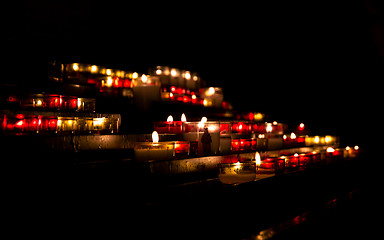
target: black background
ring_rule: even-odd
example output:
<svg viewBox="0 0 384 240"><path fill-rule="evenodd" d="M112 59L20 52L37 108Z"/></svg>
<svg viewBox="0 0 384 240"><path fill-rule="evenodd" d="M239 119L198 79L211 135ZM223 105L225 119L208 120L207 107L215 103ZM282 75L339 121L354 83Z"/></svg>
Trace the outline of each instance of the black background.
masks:
<svg viewBox="0 0 384 240"><path fill-rule="evenodd" d="M382 65L384 46L383 4L375 0L337 1L299 1L294 3L285 1L251 2L247 4L240 2L206 2L186 1L180 2L154 1L126 2L80 0L76 1L25 1L6 6L4 34L3 57L8 64L3 69L5 82L20 81L38 81L46 77L47 61L54 60L89 63L146 73L151 66L166 65L196 72L212 86L223 87L225 99L233 104L236 109L240 110L265 112L277 120L298 124L302 122L318 130L340 135L352 140L351 144L361 141L375 128L375 113L379 111L379 85L382 78Z"/></svg>

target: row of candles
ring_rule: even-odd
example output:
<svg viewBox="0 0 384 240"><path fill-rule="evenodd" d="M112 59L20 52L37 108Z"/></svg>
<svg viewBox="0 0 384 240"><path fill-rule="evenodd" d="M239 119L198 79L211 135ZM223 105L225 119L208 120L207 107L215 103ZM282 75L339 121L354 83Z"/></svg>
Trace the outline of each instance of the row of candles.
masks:
<svg viewBox="0 0 384 240"><path fill-rule="evenodd" d="M301 170L305 169L309 167L314 167L320 165L332 163L336 161L355 159L359 153L359 146L349 147L348 145L345 149L329 147L324 150L316 150L311 152L293 153L295 154L276 156L270 156L266 153L262 154L256 151L253 159L240 158L234 155L223 156L220 166L219 177L220 181L226 184L238 184L264 178L273 176L287 172Z"/></svg>
<svg viewBox="0 0 384 240"><path fill-rule="evenodd" d="M255 151L260 150L296 147L323 145L333 145L337 143L337 138L333 136L298 136L293 132L288 135L283 135L284 131L284 125L276 122L270 123L260 123L241 121L227 121L223 122L219 121L207 121L207 117L203 117L200 122L188 122L184 113L179 121L174 121L172 116L168 117L167 121L154 123L154 134L177 134L182 136L183 140L189 143L189 147L188 154L202 156L204 148L201 142L205 129L209 133L211 141L210 148L210 155ZM162 144L164 144L163 150L167 149L171 151L168 146L169 142L156 142L156 153L160 149ZM151 143L146 143L141 147L137 144L136 150L144 149L151 153ZM147 158L139 157L140 160L148 160L159 159L154 154L147 153Z"/></svg>
<svg viewBox="0 0 384 240"><path fill-rule="evenodd" d="M95 98L80 98L73 96L54 94L45 94L32 94L21 96L11 95L10 94L6 100L7 104L11 104L15 107L26 109L30 108L32 109L51 110L77 111L86 112L95 112Z"/></svg>
<svg viewBox="0 0 384 240"><path fill-rule="evenodd" d="M17 114L13 115L3 114L0 117L1 129L3 133L11 133L21 134L36 133L64 133L68 132L73 133L93 133L97 132L116 133L119 131L120 119L119 115L113 115L97 117L67 117L57 116L35 115Z"/></svg>

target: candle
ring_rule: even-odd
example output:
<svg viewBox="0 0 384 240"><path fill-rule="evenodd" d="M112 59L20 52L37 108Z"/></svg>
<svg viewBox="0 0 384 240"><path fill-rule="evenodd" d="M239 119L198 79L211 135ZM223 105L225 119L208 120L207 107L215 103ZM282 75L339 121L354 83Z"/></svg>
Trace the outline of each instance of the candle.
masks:
<svg viewBox="0 0 384 240"><path fill-rule="evenodd" d="M182 132L182 124L183 120L186 121L186 118L184 113L183 112L181 119L181 121L173 121L173 118L171 114L169 117L168 117L166 122L155 122L154 124L154 128L158 133L169 134L181 134Z"/></svg>
<svg viewBox="0 0 384 240"><path fill-rule="evenodd" d="M173 158L174 154L174 150L175 146L174 142L159 142L159 138L158 134L155 130L152 135L152 138L153 142L139 142L135 144L134 151L135 160L140 161L165 160L168 160Z"/></svg>
<svg viewBox="0 0 384 240"><path fill-rule="evenodd" d="M275 159L273 158L266 158L262 160L260 155L259 152L256 152L255 155L256 173L257 177L260 178L264 178L274 176L276 172L275 167Z"/></svg>

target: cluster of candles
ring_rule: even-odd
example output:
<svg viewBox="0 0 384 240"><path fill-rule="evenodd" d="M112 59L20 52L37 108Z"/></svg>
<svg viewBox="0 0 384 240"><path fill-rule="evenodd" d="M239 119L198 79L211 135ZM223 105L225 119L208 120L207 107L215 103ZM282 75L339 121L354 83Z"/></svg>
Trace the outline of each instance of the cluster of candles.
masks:
<svg viewBox="0 0 384 240"><path fill-rule="evenodd" d="M12 104L16 107L23 109L34 109L54 111L74 111L95 112L95 98L80 98L72 96L42 93L44 94L32 94L23 96L9 95L7 99L7 103Z"/></svg>
<svg viewBox="0 0 384 240"><path fill-rule="evenodd" d="M329 164L335 161L339 161L343 159L349 160L356 157L360 151L358 145L352 148L348 146L345 149L329 147L324 150L321 149L316 151L290 154L277 156L268 156L265 152L262 157L259 152L255 152L255 155L253 159L240 158L234 155L223 156L220 166L219 178L223 183L230 184L237 184L256 180L269 177L288 172L306 169L308 167L312 167L324 164Z"/></svg>
<svg viewBox="0 0 384 240"><path fill-rule="evenodd" d="M276 122L270 123L260 123L245 121L209 121L204 117L198 122L188 122L184 113L179 121L175 121L172 116L168 116L167 121L155 122L153 127L157 133L164 134L173 134L181 136L183 140L189 142L189 147L188 154L195 156L201 156L203 153L203 144L200 142L206 128L211 137L211 155L237 153L247 152L261 150L287 148L307 146L326 145L332 145L336 144L337 138L333 136L315 136L301 135L297 136L294 132L288 135L284 135L285 125ZM304 131L304 124L302 123L299 130ZM148 146L152 143L144 143ZM162 143L157 142L156 146ZM301 163L306 162L302 159Z"/></svg>
<svg viewBox="0 0 384 240"><path fill-rule="evenodd" d="M0 114L1 129L3 133L10 134L16 133L17 134L40 133L65 133L69 132L74 133L98 133L103 132L110 133L114 133L118 132L120 121L120 115L110 115L98 117L68 117L48 115L12 114Z"/></svg>

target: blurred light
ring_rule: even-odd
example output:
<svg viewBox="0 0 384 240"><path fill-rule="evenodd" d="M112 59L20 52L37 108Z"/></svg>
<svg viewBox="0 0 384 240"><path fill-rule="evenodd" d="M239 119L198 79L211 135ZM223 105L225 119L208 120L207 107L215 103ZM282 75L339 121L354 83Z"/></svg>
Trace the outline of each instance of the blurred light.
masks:
<svg viewBox="0 0 384 240"><path fill-rule="evenodd" d="M273 121L273 125L277 125L278 124L277 121Z"/></svg>
<svg viewBox="0 0 384 240"><path fill-rule="evenodd" d="M320 140L319 136L315 136L314 141L317 145L320 141Z"/></svg>
<svg viewBox="0 0 384 240"><path fill-rule="evenodd" d="M79 64L78 63L74 63L72 67L74 71L78 71L79 69Z"/></svg>
<svg viewBox="0 0 384 240"><path fill-rule="evenodd" d="M358 150L359 148L359 146L357 144L355 147L354 145L354 150Z"/></svg>
<svg viewBox="0 0 384 240"><path fill-rule="evenodd" d="M112 76L111 78L110 76L108 77L107 78L106 86L111 87L113 82Z"/></svg>
<svg viewBox="0 0 384 240"><path fill-rule="evenodd" d="M260 166L261 162L261 158L259 152L256 152L255 154L255 158L256 166Z"/></svg>
<svg viewBox="0 0 384 240"><path fill-rule="evenodd" d="M173 122L173 118L172 115L169 115L167 119L167 122Z"/></svg>
<svg viewBox="0 0 384 240"><path fill-rule="evenodd" d="M190 80L191 79L191 75L189 71L186 71L184 77L186 78L184 79Z"/></svg>
<svg viewBox="0 0 384 240"><path fill-rule="evenodd" d="M206 93L207 96L211 96L215 94L215 89L212 87L210 87Z"/></svg>
<svg viewBox="0 0 384 240"><path fill-rule="evenodd" d="M153 143L158 143L159 141L159 136L157 132L158 131L153 131L152 135L152 139Z"/></svg>
<svg viewBox="0 0 384 240"><path fill-rule="evenodd" d="M350 149L350 147L348 146L345 148L348 152Z"/></svg>
<svg viewBox="0 0 384 240"><path fill-rule="evenodd" d="M112 73L111 69L106 69L106 73L107 75L111 75Z"/></svg>
<svg viewBox="0 0 384 240"><path fill-rule="evenodd" d="M290 136L291 139L296 139L296 135L293 131Z"/></svg>
<svg viewBox="0 0 384 240"><path fill-rule="evenodd" d="M138 78L138 73L136 72L135 71L132 75L133 80L134 79Z"/></svg>
<svg viewBox="0 0 384 240"><path fill-rule="evenodd" d="M331 153L332 153L336 150L334 148L330 147L329 146L326 150L326 152Z"/></svg>
<svg viewBox="0 0 384 240"><path fill-rule="evenodd" d="M175 77L177 74L176 69L171 69L171 76Z"/></svg>
<svg viewBox="0 0 384 240"><path fill-rule="evenodd" d="M97 71L97 66L96 65L92 65L91 68L91 73L96 73Z"/></svg>
<svg viewBox="0 0 384 240"><path fill-rule="evenodd" d="M142 74L141 79L143 83L146 83L148 78L147 77L145 74Z"/></svg>
<svg viewBox="0 0 384 240"><path fill-rule="evenodd" d="M267 123L266 132L270 133L271 131L272 133L272 124L271 123Z"/></svg>
<svg viewBox="0 0 384 240"><path fill-rule="evenodd" d="M181 116L181 121L184 122L186 122L187 121L186 116L183 112Z"/></svg>
<svg viewBox="0 0 384 240"><path fill-rule="evenodd" d="M157 69L156 72L157 75L161 75L162 74L162 70L161 69Z"/></svg>
<svg viewBox="0 0 384 240"><path fill-rule="evenodd" d="M207 118L206 117L202 117L201 121L202 123L206 123L207 122Z"/></svg>

